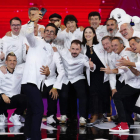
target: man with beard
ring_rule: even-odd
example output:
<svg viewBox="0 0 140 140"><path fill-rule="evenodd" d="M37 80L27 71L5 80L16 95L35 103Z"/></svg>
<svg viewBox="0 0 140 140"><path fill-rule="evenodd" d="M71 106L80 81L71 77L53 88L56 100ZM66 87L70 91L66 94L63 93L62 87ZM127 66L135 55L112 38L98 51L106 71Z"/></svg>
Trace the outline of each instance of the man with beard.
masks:
<svg viewBox="0 0 140 140"><path fill-rule="evenodd" d="M86 114L87 105L87 101L86 88L86 84L85 77L83 74L83 68L86 67L87 77L89 85L90 85L90 68L92 72L93 71L94 71L96 67L91 60L88 60L87 56L84 55L80 53L81 51L81 41L77 40L73 40L71 43L71 45L70 50L66 49L63 49L59 51L61 55L65 71L66 74L64 80L62 90L59 96L60 101L60 105L61 119L60 118L61 123L66 123L67 117L66 115L67 111L68 96L69 92L68 92L70 88L70 84L72 84L77 94L76 94L79 99L79 112L80 116L79 123L80 126L85 126L86 124L86 118L85 120L87 113Z"/></svg>
<svg viewBox="0 0 140 140"><path fill-rule="evenodd" d="M62 83L65 73L63 66L63 64L60 56L58 52L54 52L53 55L53 59L51 63L50 68L51 74L45 79L44 83L45 83L43 88L43 92L47 98L48 104L47 120L47 124L56 124L57 122L56 116L57 112L57 105L58 93L57 89L60 90L61 90L62 86ZM57 36L58 29L53 23L49 23L45 28L44 35L44 40L48 43L53 47L57 47L55 48L61 49L61 46L56 42L54 42L58 44L54 44L53 42ZM58 74L56 74L56 69L57 71Z"/></svg>
<svg viewBox="0 0 140 140"><path fill-rule="evenodd" d="M120 37L124 40L122 41L125 41L125 38L120 34L118 26L117 20L113 18L111 18L106 21L106 25L107 31L109 36L114 37Z"/></svg>
<svg viewBox="0 0 140 140"><path fill-rule="evenodd" d="M107 31L105 26L101 25L100 26L101 21L101 17L99 12L93 11L95 12L90 12L88 16L89 23L91 27L93 27L96 32L97 38L99 40L101 40L103 36L106 36L107 35Z"/></svg>

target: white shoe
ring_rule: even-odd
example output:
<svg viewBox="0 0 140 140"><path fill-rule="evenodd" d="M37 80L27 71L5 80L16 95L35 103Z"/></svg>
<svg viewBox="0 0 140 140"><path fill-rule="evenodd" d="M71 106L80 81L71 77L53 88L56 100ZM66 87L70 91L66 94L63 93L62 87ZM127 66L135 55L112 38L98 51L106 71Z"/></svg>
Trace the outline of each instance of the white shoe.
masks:
<svg viewBox="0 0 140 140"><path fill-rule="evenodd" d="M60 125L60 134L66 134L67 126L65 124L61 124L63 125Z"/></svg>
<svg viewBox="0 0 140 140"><path fill-rule="evenodd" d="M20 133L20 130L22 126L20 125L18 126L14 126L9 128L10 133Z"/></svg>
<svg viewBox="0 0 140 140"><path fill-rule="evenodd" d="M20 115L20 122L23 123L25 122L25 118L24 117Z"/></svg>
<svg viewBox="0 0 140 140"><path fill-rule="evenodd" d="M55 115L50 115L52 116L47 117L47 124L51 124L50 125L54 123L56 123L56 122L53 117Z"/></svg>
<svg viewBox="0 0 140 140"><path fill-rule="evenodd" d="M12 116L8 119L15 125L21 125L23 124L19 121L20 119L20 115L14 114L16 115L10 115Z"/></svg>
<svg viewBox="0 0 140 140"><path fill-rule="evenodd" d="M5 117L5 123L8 123L8 119L9 118Z"/></svg>
<svg viewBox="0 0 140 140"><path fill-rule="evenodd" d="M60 122L61 123L66 123L67 121L67 116L65 115L61 115Z"/></svg>
<svg viewBox="0 0 140 140"><path fill-rule="evenodd" d="M79 127L79 134L86 134L86 127Z"/></svg>
<svg viewBox="0 0 140 140"><path fill-rule="evenodd" d="M5 130L6 126L2 125L0 127L0 133L5 133Z"/></svg>
<svg viewBox="0 0 140 140"><path fill-rule="evenodd" d="M0 115L0 125L5 125L5 118L6 120L5 115L1 114L3 115Z"/></svg>
<svg viewBox="0 0 140 140"><path fill-rule="evenodd" d="M79 122L79 126L86 126L86 119L84 117L80 117Z"/></svg>

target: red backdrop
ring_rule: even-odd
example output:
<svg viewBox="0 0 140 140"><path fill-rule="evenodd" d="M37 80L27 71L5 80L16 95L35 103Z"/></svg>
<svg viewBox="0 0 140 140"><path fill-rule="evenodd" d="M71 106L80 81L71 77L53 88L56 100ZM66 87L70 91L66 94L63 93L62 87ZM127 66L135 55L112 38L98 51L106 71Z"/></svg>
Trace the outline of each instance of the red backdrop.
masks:
<svg viewBox="0 0 140 140"><path fill-rule="evenodd" d="M88 20L88 16L89 12L94 11L99 11L101 15L102 19L102 24L104 24L114 6L113 0L87 0L89 1L81 0L64 0L54 1L48 0L50 1L42 0L1 0L0 3L0 38L4 36L6 32L10 30L10 25L9 23L10 19L16 16L17 16L22 19L22 24L25 24L28 20L28 8L34 6L38 7L40 9L43 7L47 9L47 12L42 21L40 21L40 24L46 25L48 22L48 18L51 14L56 13L60 14L62 17L62 24L64 17L68 14L73 14L77 17L78 21L78 25L83 26L85 26L84 27L89 25Z"/></svg>

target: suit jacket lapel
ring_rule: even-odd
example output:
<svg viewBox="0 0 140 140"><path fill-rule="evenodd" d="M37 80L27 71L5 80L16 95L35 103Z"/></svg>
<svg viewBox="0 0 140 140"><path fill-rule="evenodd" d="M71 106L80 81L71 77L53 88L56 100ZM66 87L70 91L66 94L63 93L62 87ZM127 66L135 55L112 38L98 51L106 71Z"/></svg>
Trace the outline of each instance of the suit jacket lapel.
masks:
<svg viewBox="0 0 140 140"><path fill-rule="evenodd" d="M93 45L93 48L96 54L105 67L106 67L106 63L107 64L105 60L105 52L101 44L96 44L98 45Z"/></svg>

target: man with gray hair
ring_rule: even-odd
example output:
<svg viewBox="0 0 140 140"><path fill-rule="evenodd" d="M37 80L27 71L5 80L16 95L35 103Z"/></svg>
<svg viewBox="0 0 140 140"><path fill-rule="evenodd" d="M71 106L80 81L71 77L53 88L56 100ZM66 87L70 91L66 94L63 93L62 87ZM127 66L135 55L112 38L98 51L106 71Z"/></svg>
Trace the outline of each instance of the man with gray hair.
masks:
<svg viewBox="0 0 140 140"><path fill-rule="evenodd" d="M131 23L125 23L121 25L120 28L120 32L122 35L126 40L125 41L125 45L126 47L130 47L129 44L128 38L129 39L132 37L137 36L135 37L140 37L140 32L139 31L135 31L130 24Z"/></svg>
<svg viewBox="0 0 140 140"><path fill-rule="evenodd" d="M40 11L37 7L32 7L28 9L28 13L29 19L30 19L36 16ZM45 26L43 25L37 24L36 23L38 32L37 36L42 37L43 37L44 33ZM27 28L27 24L29 23L22 25L21 32L21 33L25 35L25 34ZM36 22L38 22L37 20ZM29 20L29 22L30 22L30 21Z"/></svg>
<svg viewBox="0 0 140 140"><path fill-rule="evenodd" d="M106 25L107 31L109 36L114 37L121 37L125 43L125 38L120 34L118 26L117 20L113 18L111 18L106 21Z"/></svg>
<svg viewBox="0 0 140 140"><path fill-rule="evenodd" d="M134 123L132 117L131 118L132 111L135 106L135 103L139 95L140 90L140 86L139 84L140 78L136 76L131 72L131 68L125 67L121 67L117 65L119 59L129 59L133 62L136 62L132 56L130 51L125 51L124 46L123 40L122 39L118 37L114 37L112 40L112 43L113 51L119 55L118 59L116 60L112 60L112 61L117 67L114 69L110 69L110 67L105 68L101 68L101 71L105 71L107 74L111 74L113 73L117 74L121 74L121 77L119 78L120 82L125 81L125 85L118 91L113 95L114 102L118 113L119 122L120 122L117 126L111 129L110 130L110 131L121 132L129 131L129 126Z"/></svg>

